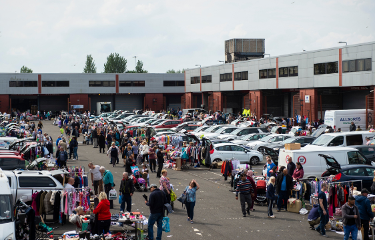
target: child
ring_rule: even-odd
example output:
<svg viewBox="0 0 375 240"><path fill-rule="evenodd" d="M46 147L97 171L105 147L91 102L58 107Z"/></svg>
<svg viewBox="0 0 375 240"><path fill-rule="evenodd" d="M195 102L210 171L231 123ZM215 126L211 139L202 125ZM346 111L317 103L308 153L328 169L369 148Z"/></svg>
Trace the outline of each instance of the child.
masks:
<svg viewBox="0 0 375 240"><path fill-rule="evenodd" d="M89 145L90 141L90 137L88 133L86 133L85 136L86 145Z"/></svg>
<svg viewBox="0 0 375 240"><path fill-rule="evenodd" d="M143 164L142 169L142 174L144 177L147 173L147 185L149 186L150 185L149 182L149 174L146 164Z"/></svg>

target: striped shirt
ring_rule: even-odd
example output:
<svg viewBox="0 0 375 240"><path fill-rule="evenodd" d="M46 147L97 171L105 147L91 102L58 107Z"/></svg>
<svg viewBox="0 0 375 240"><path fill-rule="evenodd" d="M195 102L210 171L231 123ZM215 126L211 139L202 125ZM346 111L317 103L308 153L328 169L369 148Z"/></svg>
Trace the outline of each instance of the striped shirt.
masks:
<svg viewBox="0 0 375 240"><path fill-rule="evenodd" d="M245 194L254 193L254 190L251 183L247 178L245 181L239 181L237 184L236 192L236 196L238 196L238 193Z"/></svg>

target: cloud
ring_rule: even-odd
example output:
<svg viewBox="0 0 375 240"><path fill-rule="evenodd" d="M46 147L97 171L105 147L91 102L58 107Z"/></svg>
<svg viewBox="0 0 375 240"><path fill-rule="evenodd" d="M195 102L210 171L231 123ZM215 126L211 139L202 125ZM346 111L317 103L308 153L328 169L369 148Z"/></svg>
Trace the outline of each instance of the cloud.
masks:
<svg viewBox="0 0 375 240"><path fill-rule="evenodd" d="M128 69L135 69L133 55L143 61L146 69L150 72L164 72L169 69L193 68L197 63L206 66L215 64L224 59L224 41L231 38L266 38L266 52L274 56L309 50L339 46L338 41L346 41L350 44L374 41L375 0L335 0L295 1L294 5L286 1L274 0L261 1L249 0L239 0L235 2L224 0L193 0L189 1L159 0L128 1L118 0L81 0L51 1L45 0L34 2L19 0L15 2L7 1L0 9L0 72L12 72L25 64L32 66L34 72L82 72L87 53L92 55L100 73L109 53L117 52L128 60Z"/></svg>

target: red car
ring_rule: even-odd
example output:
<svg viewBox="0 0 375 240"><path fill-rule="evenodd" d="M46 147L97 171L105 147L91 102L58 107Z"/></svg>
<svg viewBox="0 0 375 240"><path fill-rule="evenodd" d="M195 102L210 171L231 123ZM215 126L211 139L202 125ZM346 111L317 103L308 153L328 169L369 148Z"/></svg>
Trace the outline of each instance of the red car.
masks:
<svg viewBox="0 0 375 240"><path fill-rule="evenodd" d="M133 131L138 129L140 127L138 126L128 126L124 129L125 131L129 130L130 135L133 136Z"/></svg>
<svg viewBox="0 0 375 240"><path fill-rule="evenodd" d="M172 128L177 126L183 122L179 120L167 120L153 127L156 128Z"/></svg>

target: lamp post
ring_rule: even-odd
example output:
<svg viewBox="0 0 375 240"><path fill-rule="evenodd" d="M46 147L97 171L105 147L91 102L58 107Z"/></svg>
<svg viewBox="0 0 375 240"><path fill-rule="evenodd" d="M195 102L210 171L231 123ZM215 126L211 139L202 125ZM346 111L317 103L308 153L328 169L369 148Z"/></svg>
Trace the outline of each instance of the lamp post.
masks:
<svg viewBox="0 0 375 240"><path fill-rule="evenodd" d="M340 43L345 43L347 47L347 42L341 41L337 42Z"/></svg>
<svg viewBox="0 0 375 240"><path fill-rule="evenodd" d="M201 65L200 64L196 64L195 66L199 66L201 69Z"/></svg>

